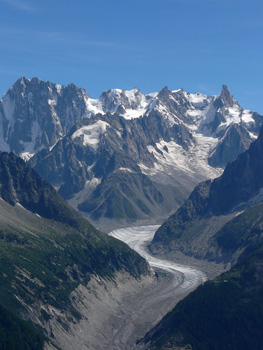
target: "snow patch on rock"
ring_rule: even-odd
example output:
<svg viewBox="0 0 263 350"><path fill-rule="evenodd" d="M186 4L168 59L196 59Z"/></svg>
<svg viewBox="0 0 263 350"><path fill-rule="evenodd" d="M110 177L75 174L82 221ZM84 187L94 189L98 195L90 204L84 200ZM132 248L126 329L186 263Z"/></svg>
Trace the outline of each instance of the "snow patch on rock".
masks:
<svg viewBox="0 0 263 350"><path fill-rule="evenodd" d="M6 93L3 97L1 101L3 106L5 117L8 121L12 122L13 121L13 117L14 113L15 105L14 101L13 101L8 93Z"/></svg>
<svg viewBox="0 0 263 350"><path fill-rule="evenodd" d="M196 178L198 173L201 180L202 179L212 179L222 174L223 169L219 168L214 168L209 165L207 160L210 152L218 140L212 137L208 137L197 133L193 133L195 142L188 151L174 141L167 142L163 140L161 140L153 146L148 146L149 152L153 154L156 160L152 169L141 163L138 164L145 175L157 177L155 176L161 173L167 176L175 176L178 172L192 178Z"/></svg>
<svg viewBox="0 0 263 350"><path fill-rule="evenodd" d="M94 148L97 148L98 144L99 144L100 136L106 132L107 127L111 127L110 126L107 122L99 120L95 123L90 125L84 126L79 129L73 133L72 138L73 139L78 138L82 138L83 140L83 145L86 146L90 146Z"/></svg>

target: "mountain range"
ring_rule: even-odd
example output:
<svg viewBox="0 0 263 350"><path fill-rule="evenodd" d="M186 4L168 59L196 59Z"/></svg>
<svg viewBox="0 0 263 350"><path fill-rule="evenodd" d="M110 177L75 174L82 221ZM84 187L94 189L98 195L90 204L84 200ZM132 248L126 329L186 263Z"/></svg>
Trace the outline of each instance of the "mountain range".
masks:
<svg viewBox="0 0 263 350"><path fill-rule="evenodd" d="M62 349L91 348L107 339L105 324L112 316L112 306L119 303L123 290L130 293L138 289L142 281L155 278L144 260L126 245L102 233L81 216L89 217L99 226L112 221L131 222L158 220L177 209L157 231L149 247L151 253L173 258L179 252L200 260L224 264L226 270L233 268L213 281L207 282L187 297L138 343L137 349L246 349L250 347L262 349L262 315L261 311L262 287L263 200L263 118L256 113L243 109L224 85L219 96L186 93L183 89L171 91L166 87L157 93L142 94L138 88L128 91L116 89L106 91L97 99L90 98L86 92L72 84L63 86L34 79L20 78L7 92L0 101L0 240L1 257L0 272L0 332L8 349L16 349L19 342L26 348L49 349Z"/></svg>
<svg viewBox="0 0 263 350"><path fill-rule="evenodd" d="M37 78L30 79L20 78L6 93L0 101L0 147L2 151L11 151L23 158L44 178L54 186L61 195L76 209L88 218L94 221L106 219L127 220L149 220L165 217L180 205L195 186L201 181L214 178L221 174L228 162L234 160L238 154L247 149L252 141L258 136L262 120L260 115L243 109L231 95L226 86L223 86L221 94L217 96L204 95L199 93L193 94L180 90L171 91L166 87L158 93L143 94L138 88L129 91L114 89L106 91L97 99L90 98L86 92L72 84L64 86L42 81Z"/></svg>

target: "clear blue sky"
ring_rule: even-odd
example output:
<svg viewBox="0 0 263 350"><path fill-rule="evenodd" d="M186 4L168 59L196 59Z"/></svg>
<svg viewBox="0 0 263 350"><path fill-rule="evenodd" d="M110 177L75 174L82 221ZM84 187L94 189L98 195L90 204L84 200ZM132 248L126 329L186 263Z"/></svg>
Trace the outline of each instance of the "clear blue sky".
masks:
<svg viewBox="0 0 263 350"><path fill-rule="evenodd" d="M111 88L129 89L139 87L144 93L158 91L166 85L171 89L183 88L187 91L214 94L220 93L222 84L227 84L232 94L244 108L248 108L263 114L263 0L256 0L106 0L0 0L0 96L20 77L25 76L29 78L37 76L41 79L65 85L72 82L85 89L92 98L98 97L102 91Z"/></svg>

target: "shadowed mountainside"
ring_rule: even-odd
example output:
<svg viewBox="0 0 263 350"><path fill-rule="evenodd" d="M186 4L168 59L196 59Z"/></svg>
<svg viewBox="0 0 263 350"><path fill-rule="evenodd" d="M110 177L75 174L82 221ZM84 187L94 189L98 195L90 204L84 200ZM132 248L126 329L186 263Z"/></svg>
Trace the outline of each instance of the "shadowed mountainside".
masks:
<svg viewBox="0 0 263 350"><path fill-rule="evenodd" d="M160 250L168 252L174 249L184 250L186 253L198 255L202 258L207 258L216 259L225 254L225 258L231 259L231 255L227 249L221 252L215 251L218 247L218 242L228 241L227 235L229 231L229 226L234 227L236 222L244 222L249 215L254 216L253 212L260 211L260 206L254 208L244 214L239 215L236 219L232 219L245 209L262 200L261 190L263 187L263 129L261 129L260 135L256 141L252 143L249 149L243 153L233 162L227 166L222 176L212 181L206 181L197 186L192 193L183 206L178 209L157 231L149 248L154 251ZM203 247L200 247L201 237L207 237ZM231 219L231 224L223 228L222 227ZM239 240L247 241L245 236L241 239L240 235ZM255 224L255 219L252 223L252 229ZM245 231L246 226L241 230ZM187 242L190 244L187 249ZM220 241L216 238L220 236ZM221 227L222 230L217 234ZM257 218L260 220L261 215ZM245 249L245 245L241 248Z"/></svg>
<svg viewBox="0 0 263 350"><path fill-rule="evenodd" d="M137 349L159 350L170 349L220 350L223 349L230 350L262 349L263 343L262 329L263 325L263 282L262 278L263 270L263 251L261 243L261 248L259 248L251 255L244 259L228 272L220 276L213 281L207 282L189 295L174 308L171 312L167 314L159 324L148 333L136 348Z"/></svg>

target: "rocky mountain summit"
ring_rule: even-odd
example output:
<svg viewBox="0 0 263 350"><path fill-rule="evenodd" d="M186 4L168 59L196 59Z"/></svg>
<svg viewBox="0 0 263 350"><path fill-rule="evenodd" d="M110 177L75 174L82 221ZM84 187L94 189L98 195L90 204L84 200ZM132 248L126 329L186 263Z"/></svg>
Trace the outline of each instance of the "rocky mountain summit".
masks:
<svg viewBox="0 0 263 350"><path fill-rule="evenodd" d="M21 78L12 86L2 98L0 107L1 123L1 151L11 151L20 156L26 160L37 152L42 149L52 147L58 140L66 135L75 123L85 115L86 111L86 107L85 100L89 98L85 91L71 84L66 87L42 81L37 78L30 80L26 78Z"/></svg>
<svg viewBox="0 0 263 350"><path fill-rule="evenodd" d="M213 178L221 174L227 163L235 159L239 153L243 152L258 135L263 120L260 115L243 109L231 95L226 86L223 86L221 94L217 96L204 95L199 93L191 94L181 90L171 91L166 87L158 93L143 94L138 88L129 91L114 89L106 91L97 99L91 99L85 91L73 85L63 86L42 81L37 78L30 79L20 78L3 97L0 104L0 150L12 151L26 160L43 177L52 184L65 199L69 200L71 205L93 220L107 218L139 220L163 217L179 206L194 187L201 181Z"/></svg>

